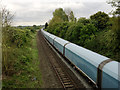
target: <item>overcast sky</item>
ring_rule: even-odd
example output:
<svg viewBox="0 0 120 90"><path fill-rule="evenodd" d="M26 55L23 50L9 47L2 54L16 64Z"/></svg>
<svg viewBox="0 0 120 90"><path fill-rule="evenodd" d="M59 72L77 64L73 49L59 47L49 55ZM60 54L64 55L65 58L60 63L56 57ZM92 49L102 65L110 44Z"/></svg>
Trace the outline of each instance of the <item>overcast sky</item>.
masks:
<svg viewBox="0 0 120 90"><path fill-rule="evenodd" d="M109 13L112 9L112 7L105 2L108 0L2 0L2 5L7 6L5 7L11 11L15 14L13 25L41 25L46 24L44 23L48 21L52 18L52 14L56 8L60 8L60 7L64 9L71 9L73 11L76 18L84 17L89 18L90 15L94 14L99 11L104 11L105 13Z"/></svg>

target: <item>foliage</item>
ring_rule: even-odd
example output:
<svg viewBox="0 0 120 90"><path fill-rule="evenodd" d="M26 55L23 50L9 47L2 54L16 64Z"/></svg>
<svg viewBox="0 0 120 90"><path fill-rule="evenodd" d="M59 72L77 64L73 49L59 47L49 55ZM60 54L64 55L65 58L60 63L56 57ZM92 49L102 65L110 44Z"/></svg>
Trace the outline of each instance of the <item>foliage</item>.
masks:
<svg viewBox="0 0 120 90"><path fill-rule="evenodd" d="M39 71L39 67L38 52L36 44L36 39L35 35L37 34L33 33L29 32L31 33L29 33L31 37L27 39L30 40L29 43L25 44L24 47L18 48L14 46L14 47L11 46L8 51L9 57L7 59L11 62L7 62L9 65L9 70L7 71L5 71L4 67L3 70L3 86L2 84L3 89L6 88L37 88L35 87L40 88L42 83L41 80L41 73ZM14 43L12 43L10 44L14 45ZM36 80L33 79L35 78Z"/></svg>
<svg viewBox="0 0 120 90"><path fill-rule="evenodd" d="M13 69L11 65L11 68L9 68L9 67L11 63L8 62L12 62L7 60L11 60L9 58L10 51L8 50L12 50L13 53L15 47L15 50L17 48L21 48L25 46L25 44L29 42L29 38L28 40L29 37L30 39L29 32L28 30L23 31L23 30L11 27L8 28L10 29L6 31L6 34L3 34L3 40L2 44L3 52L2 50L3 55L2 53L3 57L2 55L3 59L3 71L4 69L3 73L6 73L7 76L7 72L8 74L11 70L9 69Z"/></svg>
<svg viewBox="0 0 120 90"><path fill-rule="evenodd" d="M79 40L80 32L80 31L83 26L84 25L77 23L79 24L74 24L69 27L66 33L66 39L70 41L75 43Z"/></svg>
<svg viewBox="0 0 120 90"><path fill-rule="evenodd" d="M83 17L82 17L80 18L79 18L77 22L80 23L84 24L85 25L90 23L90 20Z"/></svg>
<svg viewBox="0 0 120 90"><path fill-rule="evenodd" d="M120 16L120 1L118 0L109 0L108 3L109 4L111 4L111 6L116 8L116 10L112 11L113 16L117 15Z"/></svg>
<svg viewBox="0 0 120 90"><path fill-rule="evenodd" d="M119 52L120 48L120 28L119 30L120 25L118 21L119 17L115 17L117 18L113 18L114 23L113 24L112 28L108 33L107 31L106 38L107 36L107 40L109 43L107 45L110 49L111 47L114 52Z"/></svg>
<svg viewBox="0 0 120 90"><path fill-rule="evenodd" d="M64 12L62 8L60 8L56 9L53 13L53 17L51 21L50 19L49 26L48 28L50 28L58 24L63 22L68 21L68 17L65 12ZM51 32L50 29L49 31Z"/></svg>
<svg viewBox="0 0 120 90"><path fill-rule="evenodd" d="M107 27L107 23L109 20L109 16L105 13L100 11L95 14L90 16L90 19L94 21L93 24L100 30L102 30L106 28Z"/></svg>
<svg viewBox="0 0 120 90"><path fill-rule="evenodd" d="M78 44L82 46L84 46L86 41L89 39L91 39L91 36L95 35L96 31L97 31L96 27L92 24L88 24L84 26L83 26L80 33Z"/></svg>
<svg viewBox="0 0 120 90"><path fill-rule="evenodd" d="M7 26L10 26L12 22L12 20L14 16L10 11L5 8L4 8L0 9L0 10L2 18L2 27L6 27L7 29Z"/></svg>
<svg viewBox="0 0 120 90"><path fill-rule="evenodd" d="M65 12L65 10L64 12L62 8L59 8L54 11L56 12L53 12L53 17L57 17L63 20L64 21L68 21L68 17Z"/></svg>
<svg viewBox="0 0 120 90"><path fill-rule="evenodd" d="M76 22L76 19L73 13L73 12L72 10L68 16L70 22Z"/></svg>

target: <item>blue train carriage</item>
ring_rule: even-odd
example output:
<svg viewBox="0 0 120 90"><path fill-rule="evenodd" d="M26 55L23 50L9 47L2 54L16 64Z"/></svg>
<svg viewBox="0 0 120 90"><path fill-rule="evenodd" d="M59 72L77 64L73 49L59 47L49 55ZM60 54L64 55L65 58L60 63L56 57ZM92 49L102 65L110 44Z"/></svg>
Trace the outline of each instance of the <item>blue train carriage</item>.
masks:
<svg viewBox="0 0 120 90"><path fill-rule="evenodd" d="M120 63L116 62L117 61L112 61L108 58L99 54L96 53L84 48L72 43L69 43L69 44L65 46L65 57L67 58L75 65L81 70L83 71L83 73L87 75L91 81L97 85L99 85L100 82L101 86L99 87L104 88L119 88L120 80L120 76L118 72L119 69L117 68L120 68ZM107 63L103 65L102 72L103 73L98 73L98 69L100 68L98 68L101 64L106 62L107 60ZM99 76L101 76L101 80L99 81L98 81L99 79L98 74L102 74Z"/></svg>
<svg viewBox="0 0 120 90"><path fill-rule="evenodd" d="M68 41L67 41L58 37L57 36L54 40L54 47L59 50L59 53L60 51L63 55L64 51L64 45L67 45L65 44L70 42Z"/></svg>
<svg viewBox="0 0 120 90"><path fill-rule="evenodd" d="M104 66L102 70L103 71L102 74L102 88L118 88L116 89L120 90L120 70L119 72L120 68L120 63L115 61L112 61L110 62L105 65Z"/></svg>
<svg viewBox="0 0 120 90"><path fill-rule="evenodd" d="M120 63L116 62L117 61L112 61L108 58L99 54L96 53L84 48L77 45L69 42L58 37L56 37L53 35L46 33L46 31L43 31L45 35L46 38L50 37L49 38L49 40L55 47L57 49L68 59L84 73L92 82L98 86L100 85L101 88L119 88L120 78L120 76L118 72L118 68L120 64ZM101 71L99 67L101 67L102 65Z"/></svg>
<svg viewBox="0 0 120 90"><path fill-rule="evenodd" d="M44 32L42 27L41 32L44 36Z"/></svg>
<svg viewBox="0 0 120 90"><path fill-rule="evenodd" d="M49 37L51 34L43 30L41 30L47 40L49 40Z"/></svg>
<svg viewBox="0 0 120 90"><path fill-rule="evenodd" d="M106 57L101 55L89 50L84 48L72 43L68 44L65 46L65 57L68 59L81 70L82 70L85 75L86 73L86 77L87 75L89 79L95 84L97 83L97 71L99 64L105 60L106 60L110 59Z"/></svg>
<svg viewBox="0 0 120 90"><path fill-rule="evenodd" d="M53 46L54 43L54 39L57 37L54 35L52 33L49 37L49 41Z"/></svg>
<svg viewBox="0 0 120 90"><path fill-rule="evenodd" d="M45 38L45 32L42 28L41 31L41 32Z"/></svg>

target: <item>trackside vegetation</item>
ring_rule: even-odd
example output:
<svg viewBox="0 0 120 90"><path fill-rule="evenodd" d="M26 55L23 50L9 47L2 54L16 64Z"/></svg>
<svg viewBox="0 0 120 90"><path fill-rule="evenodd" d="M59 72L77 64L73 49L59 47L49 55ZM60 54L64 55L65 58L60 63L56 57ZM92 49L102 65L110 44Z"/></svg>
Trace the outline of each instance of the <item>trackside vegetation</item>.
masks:
<svg viewBox="0 0 120 90"><path fill-rule="evenodd" d="M64 10L61 8L56 9L53 13L53 17L50 21L48 25L45 30L53 34L71 42L86 48L103 55L108 57L112 59L120 62L120 26L119 28L120 24L120 17L118 13L119 13L118 11L120 7L118 6L117 5L116 14L115 11L113 17L109 17L109 15L104 12L100 11L90 16L88 19L84 17L80 17L77 21L72 10L71 12L66 14ZM113 0L113 2L109 2L110 4L112 3L113 5L118 3L120 2L115 1L115 4Z"/></svg>
<svg viewBox="0 0 120 90"><path fill-rule="evenodd" d="M39 26L34 25L32 26L21 26L15 27L11 26L11 24L13 16L9 11L4 8L0 11L0 12L2 16L2 86L3 90L5 88L40 88L42 82L41 79L41 74L39 70L38 50L37 48L36 41L36 30L42 28Z"/></svg>
<svg viewBox="0 0 120 90"><path fill-rule="evenodd" d="M42 82L41 79L41 74L39 70L38 50L37 48L36 41L36 29L37 26L28 27L24 27L21 26L17 27L9 27L9 32L6 31L7 36L6 34L5 36L7 41L3 40L3 45L7 45L3 48L2 54L3 52L3 62L2 66L3 74L3 83L2 87L5 88L40 88ZM39 27L37 28L38 29Z"/></svg>

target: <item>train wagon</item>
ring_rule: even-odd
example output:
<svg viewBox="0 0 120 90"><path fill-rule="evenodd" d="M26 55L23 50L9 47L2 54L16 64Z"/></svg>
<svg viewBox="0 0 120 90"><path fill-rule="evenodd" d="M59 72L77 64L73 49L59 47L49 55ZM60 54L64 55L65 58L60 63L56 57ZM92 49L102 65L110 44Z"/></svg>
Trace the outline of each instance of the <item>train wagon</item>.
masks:
<svg viewBox="0 0 120 90"><path fill-rule="evenodd" d="M116 61L114 61L107 57L101 55L92 51L77 45L65 40L61 38L51 34L43 30L41 30L41 31L46 39L61 53L74 65L88 78L99 88L113 88L120 89L119 85L120 83L120 77L119 73L120 75L119 69L120 71L120 63Z"/></svg>

